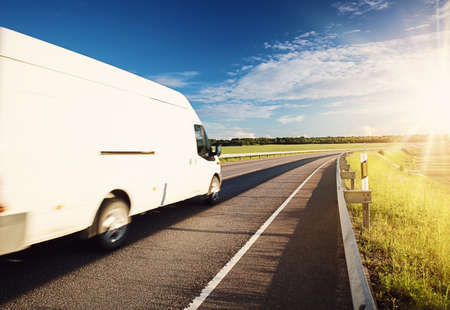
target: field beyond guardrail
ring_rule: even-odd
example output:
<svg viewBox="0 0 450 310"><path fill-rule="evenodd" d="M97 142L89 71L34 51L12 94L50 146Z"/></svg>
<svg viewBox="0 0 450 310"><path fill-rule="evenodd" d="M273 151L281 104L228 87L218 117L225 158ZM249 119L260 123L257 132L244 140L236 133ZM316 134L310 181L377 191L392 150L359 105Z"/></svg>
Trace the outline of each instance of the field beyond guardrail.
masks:
<svg viewBox="0 0 450 310"><path fill-rule="evenodd" d="M356 148L340 149L314 149L306 150L290 151L268 152L243 153L238 153L222 154L219 159L226 159L224 160L233 159L241 159L246 158L250 159L255 158L267 158L275 156L282 156L295 155L307 153L313 153L326 152L331 153L335 152L360 151L372 150L376 150L383 149L380 147L373 148L362 148L354 149Z"/></svg>
<svg viewBox="0 0 450 310"><path fill-rule="evenodd" d="M220 158L226 159L233 158L245 158L243 157L251 158L256 157L260 158L269 157L275 155L291 155L305 153L326 152L340 151L344 151L346 150L324 149L320 149L318 150L302 150L296 151L274 152L268 152L248 153L226 154L221 155Z"/></svg>

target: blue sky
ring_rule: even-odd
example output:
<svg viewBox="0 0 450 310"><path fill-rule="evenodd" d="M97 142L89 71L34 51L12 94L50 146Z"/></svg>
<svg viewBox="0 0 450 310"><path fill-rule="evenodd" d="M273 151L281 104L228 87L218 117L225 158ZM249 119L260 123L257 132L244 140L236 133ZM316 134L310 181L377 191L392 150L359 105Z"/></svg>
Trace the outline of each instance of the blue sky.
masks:
<svg viewBox="0 0 450 310"><path fill-rule="evenodd" d="M449 28L450 6L448 0L416 0L266 1L15 1L3 0L0 12L0 25L38 38L105 62L176 89L186 95L204 123L210 136L214 138L249 137L365 135L422 133L427 132L450 132L450 122L446 119L450 112L447 91L450 80Z"/></svg>

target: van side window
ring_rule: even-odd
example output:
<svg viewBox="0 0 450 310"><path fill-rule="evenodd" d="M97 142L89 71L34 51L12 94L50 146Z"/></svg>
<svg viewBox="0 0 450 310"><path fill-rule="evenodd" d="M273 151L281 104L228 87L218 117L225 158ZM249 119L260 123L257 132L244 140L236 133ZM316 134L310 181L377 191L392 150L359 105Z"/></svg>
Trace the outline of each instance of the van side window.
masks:
<svg viewBox="0 0 450 310"><path fill-rule="evenodd" d="M195 134L198 154L208 160L214 159L212 155L212 149L209 140L203 127L204 126L198 125L194 125Z"/></svg>

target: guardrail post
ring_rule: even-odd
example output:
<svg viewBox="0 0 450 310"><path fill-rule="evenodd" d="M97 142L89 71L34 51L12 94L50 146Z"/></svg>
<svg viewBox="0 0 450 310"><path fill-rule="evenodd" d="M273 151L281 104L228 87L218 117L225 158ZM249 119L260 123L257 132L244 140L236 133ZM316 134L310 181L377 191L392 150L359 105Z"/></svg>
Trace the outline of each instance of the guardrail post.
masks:
<svg viewBox="0 0 450 310"><path fill-rule="evenodd" d="M361 155L360 153L361 165L361 174L362 190L369 190L368 179L368 168L367 157L367 153L362 153ZM363 209L363 228L370 229L370 208L369 203L364 203L363 201L362 205Z"/></svg>
<svg viewBox="0 0 450 310"><path fill-rule="evenodd" d="M344 190L345 186L341 176L349 172L341 171L341 163L345 160L343 156L337 159L336 170L336 178L339 214L341 226L342 237L344 245L345 256L349 279L353 305L353 309L358 310L364 309L369 310L376 310L377 307L372 295L368 281L364 273L360 255L355 238L347 208L347 203L365 203L368 205L372 199L370 190Z"/></svg>
<svg viewBox="0 0 450 310"><path fill-rule="evenodd" d="M355 184L355 172L353 171L341 171L341 179L349 179L351 182L351 190L354 190Z"/></svg>
<svg viewBox="0 0 450 310"><path fill-rule="evenodd" d="M350 167L350 166L346 161L345 157L343 157L342 160L338 161L340 162L340 167L342 171L349 171Z"/></svg>
<svg viewBox="0 0 450 310"><path fill-rule="evenodd" d="M341 170L340 175L343 180L347 179L351 179L351 190L344 190L344 197L347 203L361 203L363 211L363 229L370 229L370 204L372 200L371 192L368 185L368 172L367 157L367 153L361 153L361 170L362 190L354 190L355 184L355 172L351 171L345 171L349 169L349 165L346 161L345 155L344 154L339 162Z"/></svg>

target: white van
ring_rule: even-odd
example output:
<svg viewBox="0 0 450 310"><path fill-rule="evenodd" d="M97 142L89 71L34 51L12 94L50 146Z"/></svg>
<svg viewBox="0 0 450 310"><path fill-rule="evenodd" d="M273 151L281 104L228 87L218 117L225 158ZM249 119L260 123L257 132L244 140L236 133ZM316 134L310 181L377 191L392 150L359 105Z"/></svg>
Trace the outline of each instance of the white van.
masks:
<svg viewBox="0 0 450 310"><path fill-rule="evenodd" d="M116 248L123 242L131 216L162 206L204 194L212 202L217 201L221 183L220 167L218 157L220 151L219 147L213 152L201 122L186 98L178 92L123 70L56 46L4 28L0 28L0 255L20 250L33 244L83 230L89 238L95 236L106 249Z"/></svg>

